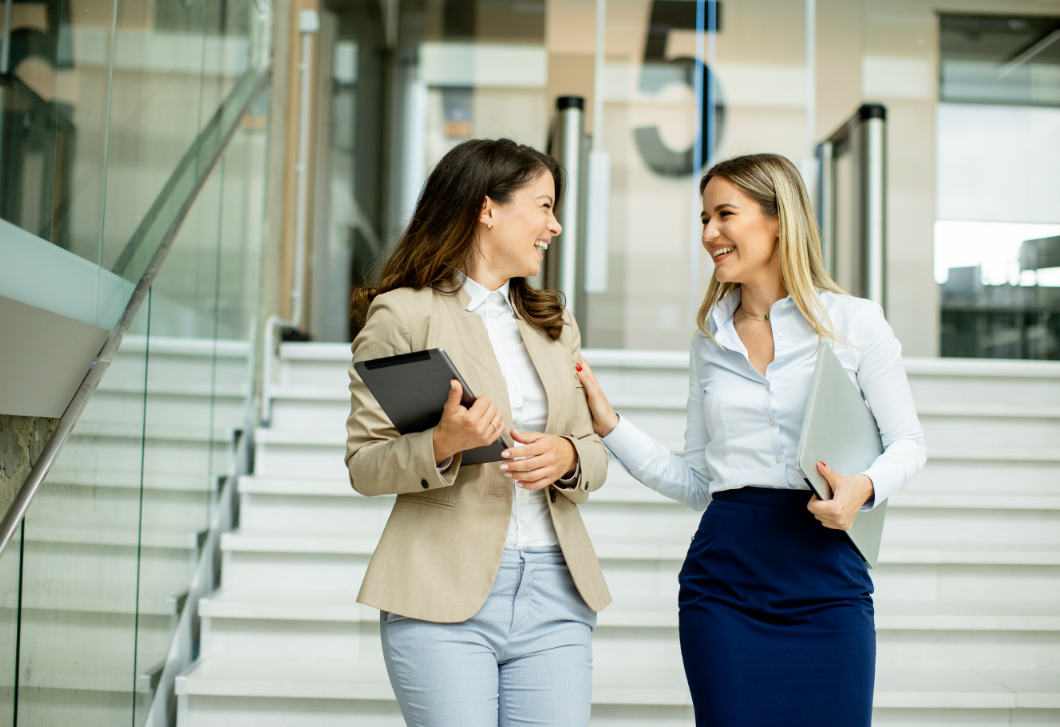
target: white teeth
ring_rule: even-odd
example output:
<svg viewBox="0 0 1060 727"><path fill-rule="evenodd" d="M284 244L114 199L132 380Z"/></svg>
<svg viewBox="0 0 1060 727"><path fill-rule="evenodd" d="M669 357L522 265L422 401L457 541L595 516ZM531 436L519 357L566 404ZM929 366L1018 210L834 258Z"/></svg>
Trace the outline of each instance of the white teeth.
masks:
<svg viewBox="0 0 1060 727"><path fill-rule="evenodd" d="M548 244L550 244L546 242L536 241L534 246L539 250L543 251L547 250Z"/></svg>
<svg viewBox="0 0 1060 727"><path fill-rule="evenodd" d="M715 258L723 254L733 251L735 247L726 247L728 248L723 248L712 252L712 258Z"/></svg>

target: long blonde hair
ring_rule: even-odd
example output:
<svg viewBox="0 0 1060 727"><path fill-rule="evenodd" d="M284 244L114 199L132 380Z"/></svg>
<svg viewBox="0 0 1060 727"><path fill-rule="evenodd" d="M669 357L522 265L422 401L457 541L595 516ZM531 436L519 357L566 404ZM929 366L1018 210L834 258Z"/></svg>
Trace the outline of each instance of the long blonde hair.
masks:
<svg viewBox="0 0 1060 727"><path fill-rule="evenodd" d="M763 214L778 217L780 266L782 282L809 326L821 337L836 341L837 335L817 291L822 290L838 294L847 294L836 283L824 267L819 232L808 194L798 170L786 157L773 154L755 154L735 157L715 164L703 177L699 189L701 197L709 181L716 177L724 178L739 188L758 204ZM699 329L713 340L707 321L710 310L741 284L732 282L720 282L713 274L696 319Z"/></svg>

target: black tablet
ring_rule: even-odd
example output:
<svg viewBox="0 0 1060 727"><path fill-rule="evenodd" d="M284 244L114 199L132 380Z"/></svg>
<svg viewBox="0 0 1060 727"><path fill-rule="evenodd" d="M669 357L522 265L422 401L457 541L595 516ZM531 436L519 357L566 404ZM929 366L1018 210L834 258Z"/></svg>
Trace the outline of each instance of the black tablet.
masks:
<svg viewBox="0 0 1060 727"><path fill-rule="evenodd" d="M463 389L462 404L466 407L472 406L476 398L443 349L439 348L354 363L354 368L400 433L405 434L424 431L438 424L450 391L450 382L454 379L459 381ZM499 437L493 444L462 452L462 465L502 461L501 453L507 447Z"/></svg>

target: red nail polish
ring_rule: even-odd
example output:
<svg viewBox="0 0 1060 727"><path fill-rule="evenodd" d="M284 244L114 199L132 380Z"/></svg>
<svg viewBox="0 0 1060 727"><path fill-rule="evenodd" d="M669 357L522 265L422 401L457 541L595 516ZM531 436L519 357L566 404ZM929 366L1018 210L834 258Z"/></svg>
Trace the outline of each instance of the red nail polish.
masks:
<svg viewBox="0 0 1060 727"><path fill-rule="evenodd" d="M580 372L582 371L582 367L580 364L576 364L576 369L579 373Z"/></svg>
<svg viewBox="0 0 1060 727"><path fill-rule="evenodd" d="M822 465L822 466L827 467L826 463L825 463L822 461L818 463Z"/></svg>

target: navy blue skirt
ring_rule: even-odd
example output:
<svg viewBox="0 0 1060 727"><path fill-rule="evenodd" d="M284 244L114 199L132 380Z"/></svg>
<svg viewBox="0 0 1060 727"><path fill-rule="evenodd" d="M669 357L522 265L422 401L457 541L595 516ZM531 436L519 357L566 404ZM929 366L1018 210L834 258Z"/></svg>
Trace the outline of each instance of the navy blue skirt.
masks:
<svg viewBox="0 0 1060 727"><path fill-rule="evenodd" d="M751 487L716 493L702 519L680 574L680 642L698 727L870 727L876 651L872 586L865 564L842 532L825 528L806 508L810 492Z"/></svg>

